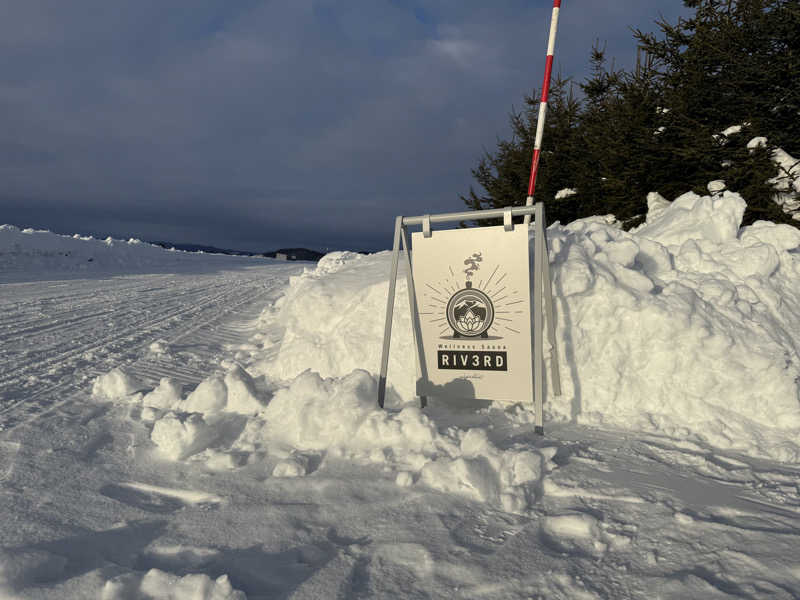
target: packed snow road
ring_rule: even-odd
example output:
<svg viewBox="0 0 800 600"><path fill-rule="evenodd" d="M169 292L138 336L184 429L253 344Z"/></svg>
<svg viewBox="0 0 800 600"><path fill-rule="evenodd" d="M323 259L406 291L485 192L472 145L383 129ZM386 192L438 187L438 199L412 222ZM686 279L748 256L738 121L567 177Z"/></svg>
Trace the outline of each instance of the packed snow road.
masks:
<svg viewBox="0 0 800 600"><path fill-rule="evenodd" d="M127 365L147 382L169 375L186 384L199 382L217 360L215 355L222 345L247 336L237 324L255 317L286 285L288 276L303 267L270 263L268 267L231 264L228 269L162 274L129 275L96 279L80 279L0 284L0 430L11 428L66 400L79 389L85 389L89 380L115 366Z"/></svg>

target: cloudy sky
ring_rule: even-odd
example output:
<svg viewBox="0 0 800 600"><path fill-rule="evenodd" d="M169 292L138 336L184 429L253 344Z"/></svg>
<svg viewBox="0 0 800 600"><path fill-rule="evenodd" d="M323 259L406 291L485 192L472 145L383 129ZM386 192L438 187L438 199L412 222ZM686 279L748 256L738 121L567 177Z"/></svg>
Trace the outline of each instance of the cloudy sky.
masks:
<svg viewBox="0 0 800 600"><path fill-rule="evenodd" d="M200 243L257 251L285 247L376 249L389 247L393 215L464 210L459 198L472 182L470 173L483 151L508 134L508 112L541 82L552 0L71 0L0 0L0 222L51 230ZM600 39L619 65L630 66L636 59L630 26L651 30L660 14L672 22L685 11L680 0L564 0L556 49L556 69L581 81L593 41Z"/></svg>

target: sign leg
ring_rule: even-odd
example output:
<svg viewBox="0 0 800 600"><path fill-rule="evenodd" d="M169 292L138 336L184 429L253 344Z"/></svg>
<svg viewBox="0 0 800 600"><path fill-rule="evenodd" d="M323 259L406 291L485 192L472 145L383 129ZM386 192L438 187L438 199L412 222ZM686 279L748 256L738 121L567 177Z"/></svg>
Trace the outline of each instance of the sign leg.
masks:
<svg viewBox="0 0 800 600"><path fill-rule="evenodd" d="M548 334L548 338L551 345L551 379L554 395L561 396L561 391L560 372L555 327L552 290L549 257L549 251L547 241L544 218L543 216L542 221L542 230L543 250L542 254L543 268L543 288L544 306L546 315Z"/></svg>
<svg viewBox="0 0 800 600"><path fill-rule="evenodd" d="M543 293L542 271L544 250L542 221L543 217L543 204L538 202L535 206L534 280L534 292L532 300L532 306L534 326L534 358L533 362L534 374L535 432L543 436L543 403L544 399L543 376L543 309L542 305Z"/></svg>
<svg viewBox="0 0 800 600"><path fill-rule="evenodd" d="M408 290L412 324L412 330L415 344L417 351L417 380L428 381L428 377L422 340L421 330L419 320L410 254L410 246L406 229L403 225L401 229L402 246L407 275L407 286ZM419 394L421 407L424 408L427 406L427 397L423 395Z"/></svg>
<svg viewBox="0 0 800 600"><path fill-rule="evenodd" d="M393 247L392 264L389 282L389 288L386 313L385 328L381 362L378 386L378 403L381 408L384 407L390 345L397 275L402 223L402 216L397 216L395 224Z"/></svg>

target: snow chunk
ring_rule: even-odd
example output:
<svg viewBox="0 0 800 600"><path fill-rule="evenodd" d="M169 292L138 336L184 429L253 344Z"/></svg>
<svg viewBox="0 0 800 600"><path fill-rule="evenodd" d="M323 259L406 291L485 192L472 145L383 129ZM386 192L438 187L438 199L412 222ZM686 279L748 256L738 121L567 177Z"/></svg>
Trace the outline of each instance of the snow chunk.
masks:
<svg viewBox="0 0 800 600"><path fill-rule="evenodd" d="M406 471L400 471L397 475L395 481L396 485L403 487L409 487L414 483L413 476L410 472Z"/></svg>
<svg viewBox="0 0 800 600"><path fill-rule="evenodd" d="M800 229L784 224L777 224L766 221L757 221L750 226L742 228L740 235L740 239L743 245L749 247L755 246L760 244L771 245L778 251L791 251L800 248Z"/></svg>
<svg viewBox="0 0 800 600"><path fill-rule="evenodd" d="M721 133L723 136L728 137L732 135L740 133L742 129L742 125L736 125L727 128L723 131Z"/></svg>
<svg viewBox="0 0 800 600"><path fill-rule="evenodd" d="M186 399L181 406L182 411L206 414L213 414L221 411L225 409L227 402L228 389L226 384L222 377L216 375L203 380Z"/></svg>
<svg viewBox="0 0 800 600"><path fill-rule="evenodd" d="M169 351L169 346L167 340L160 339L151 343L148 348L152 354L161 355L165 354Z"/></svg>
<svg viewBox="0 0 800 600"><path fill-rule="evenodd" d="M180 460L199 452L205 449L215 441L218 435L217 431L205 421L201 414L178 414L170 412L156 422L151 433L151 439L158 447L160 452L166 457L173 460Z"/></svg>
<svg viewBox="0 0 800 600"><path fill-rule="evenodd" d="M564 188L560 190L555 194L555 199L558 200L570 197L575 195L579 192L575 189L571 188Z"/></svg>
<svg viewBox="0 0 800 600"><path fill-rule="evenodd" d="M597 520L589 514L581 513L556 516L547 516L542 518L541 525L541 530L546 539L558 547L561 551L571 553L577 551L592 555L600 555L606 551L608 545L600 541L601 532Z"/></svg>
<svg viewBox="0 0 800 600"><path fill-rule="evenodd" d="M707 240L719 244L736 238L746 206L745 202L739 194L726 191L719 197L701 197L691 191L678 197L658 217L636 232L638 235L665 245L674 247L679 246L688 240Z"/></svg>
<svg viewBox="0 0 800 600"><path fill-rule="evenodd" d="M304 477L308 472L309 458L303 454L295 453L292 456L279 462L274 468L272 474L275 477Z"/></svg>
<svg viewBox="0 0 800 600"><path fill-rule="evenodd" d="M715 180L707 183L707 189L713 196L721 194L727 187L727 186L724 180Z"/></svg>
<svg viewBox="0 0 800 600"><path fill-rule="evenodd" d="M182 390L182 385L175 379L168 377L163 377L156 388L147 394L142 399L143 406L166 410L170 410L176 407L181 400Z"/></svg>
<svg viewBox="0 0 800 600"><path fill-rule="evenodd" d="M107 373L96 378L93 383L92 392L92 396L96 398L102 398L113 400L128 398L145 387L143 383L125 371L120 368L115 368Z"/></svg>
<svg viewBox="0 0 800 600"><path fill-rule="evenodd" d="M155 408L151 406L143 406L140 415L140 419L144 422L148 423L152 423L156 421L163 413L162 409Z"/></svg>
<svg viewBox="0 0 800 600"><path fill-rule="evenodd" d="M214 375L203 380L179 406L181 411L213 415L223 412L228 412L246 415L254 415L264 408L265 404L260 398L255 388L255 384L251 376L239 366L234 364L224 376Z"/></svg>
<svg viewBox="0 0 800 600"><path fill-rule="evenodd" d="M660 194L656 192L649 192L646 197L648 209L646 217L646 223L650 223L662 213L666 209L670 206L670 202Z"/></svg>
<svg viewBox="0 0 800 600"><path fill-rule="evenodd" d="M226 375L224 379L224 384L227 389L227 400L225 404L224 409L229 412L233 412L246 415L258 413L265 405L257 396L253 379L247 372L237 365L232 368Z"/></svg>
<svg viewBox="0 0 800 600"><path fill-rule="evenodd" d="M748 142L746 146L748 150L753 151L758 148L762 148L767 146L767 138L762 136L758 136L753 138Z"/></svg>
<svg viewBox="0 0 800 600"><path fill-rule="evenodd" d="M451 460L440 460L428 464L421 472L421 481L430 487L438 490L463 494L475 500L484 502L491 501L497 502L499 498L499 491L496 474L487 460L481 456L471 459L461 457Z"/></svg>

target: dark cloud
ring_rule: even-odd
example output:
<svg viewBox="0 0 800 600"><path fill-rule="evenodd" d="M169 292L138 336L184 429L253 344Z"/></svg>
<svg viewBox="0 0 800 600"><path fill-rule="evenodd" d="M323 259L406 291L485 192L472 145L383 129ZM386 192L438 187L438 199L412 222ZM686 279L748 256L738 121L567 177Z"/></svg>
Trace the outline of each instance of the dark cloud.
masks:
<svg viewBox="0 0 800 600"><path fill-rule="evenodd" d="M377 248L388 245L393 215L463 209L457 195L469 189L471 169L483 150L507 133L507 113L530 89L540 84L551 2L497 2L333 0L278 2L190 0L125 2L118 0L31 0L5 4L0 29L0 221L64 231L96 232L259 249L290 245ZM629 26L651 29L660 9L671 21L683 10L680 2L628 1L608 3L565 1L555 57L560 72L583 78L592 41L605 39L618 64L629 66L636 56Z"/></svg>

